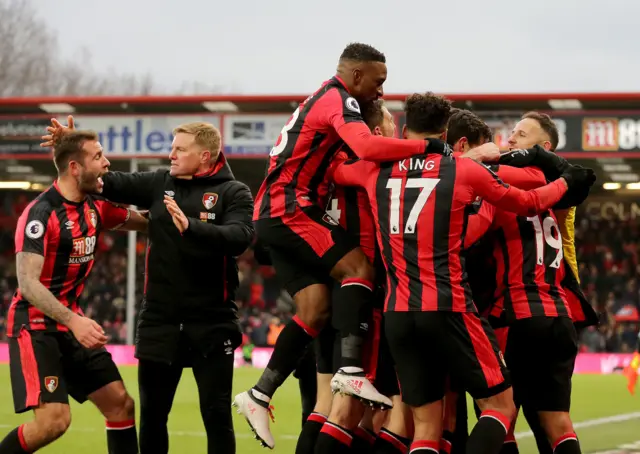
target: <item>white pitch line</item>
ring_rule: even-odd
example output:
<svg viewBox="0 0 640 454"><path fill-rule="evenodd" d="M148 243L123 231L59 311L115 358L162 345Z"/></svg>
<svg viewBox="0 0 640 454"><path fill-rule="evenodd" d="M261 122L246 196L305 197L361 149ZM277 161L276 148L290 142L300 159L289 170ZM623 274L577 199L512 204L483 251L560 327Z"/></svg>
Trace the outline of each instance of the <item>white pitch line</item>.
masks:
<svg viewBox="0 0 640 454"><path fill-rule="evenodd" d="M640 419L640 412L629 413L583 421L574 423L574 428L579 429L609 424L618 422L622 422L635 419ZM205 437L206 433L202 431L179 431L169 430L169 435L181 437L185 436L194 437ZM79 432L92 433L107 430L90 427L74 427L72 423L70 430L72 432ZM282 434L276 436L275 439L292 440L297 440L300 434ZM254 438L253 433L240 432L236 432L235 437L241 439L247 439ZM529 431L515 433L517 439L532 437L533 433ZM0 424L0 428L13 428L13 425L4 424Z"/></svg>
<svg viewBox="0 0 640 454"><path fill-rule="evenodd" d="M169 435L181 437L185 436L192 437L205 437L207 432L201 431L181 431L169 430ZM106 431L106 429L100 429L92 427L74 427L72 423L69 432L77 432L92 433ZM253 433L236 432L235 434L236 438L247 439L254 438ZM275 438L289 440L298 440L299 434L293 435L283 434L285 435L277 435ZM16 425L0 424L0 429L5 429L14 428Z"/></svg>
<svg viewBox="0 0 640 454"><path fill-rule="evenodd" d="M611 423L622 422L626 421L640 418L640 412L634 412L632 413L628 413L606 417L582 421L573 424L574 429L579 429L609 424ZM515 434L516 438L524 438L531 437L534 435L530 430L525 432L520 432Z"/></svg>

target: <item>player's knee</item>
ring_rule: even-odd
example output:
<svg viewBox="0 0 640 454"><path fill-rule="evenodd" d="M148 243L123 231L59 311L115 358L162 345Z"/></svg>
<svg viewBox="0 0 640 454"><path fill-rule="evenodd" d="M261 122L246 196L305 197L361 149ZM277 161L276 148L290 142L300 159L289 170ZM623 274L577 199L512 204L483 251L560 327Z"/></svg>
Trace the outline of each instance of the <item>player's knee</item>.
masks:
<svg viewBox="0 0 640 454"><path fill-rule="evenodd" d="M39 416L36 420L38 428L42 438L48 442L52 442L62 436L68 429L71 423L71 414L68 406L62 405L48 408L47 411Z"/></svg>
<svg viewBox="0 0 640 454"><path fill-rule="evenodd" d="M326 286L314 285L303 290L297 293L295 298L296 304L296 313L299 319L307 325L316 330L321 330L326 324L330 317L330 296Z"/></svg>
<svg viewBox="0 0 640 454"><path fill-rule="evenodd" d="M117 421L135 419L135 403L132 397L127 392L123 385L122 388L116 390L112 393L112 397L107 408L100 408L103 414L107 420Z"/></svg>
<svg viewBox="0 0 640 454"><path fill-rule="evenodd" d="M510 420L514 420L516 416L517 410L513 400L512 388L509 389L501 393L495 397L494 409L498 411L503 415Z"/></svg>
<svg viewBox="0 0 640 454"><path fill-rule="evenodd" d="M360 248L356 248L343 257L336 265L331 275L338 281L342 281L345 279L362 279L371 282L375 279L375 271L367 258Z"/></svg>
<svg viewBox="0 0 640 454"><path fill-rule="evenodd" d="M125 393L124 400L122 404L122 409L121 411L124 417L128 419L135 419L135 402L133 398L127 393Z"/></svg>
<svg viewBox="0 0 640 454"><path fill-rule="evenodd" d="M540 412L539 415L540 419L540 423L544 430L548 438L552 443L565 434L574 432L572 421L568 412Z"/></svg>

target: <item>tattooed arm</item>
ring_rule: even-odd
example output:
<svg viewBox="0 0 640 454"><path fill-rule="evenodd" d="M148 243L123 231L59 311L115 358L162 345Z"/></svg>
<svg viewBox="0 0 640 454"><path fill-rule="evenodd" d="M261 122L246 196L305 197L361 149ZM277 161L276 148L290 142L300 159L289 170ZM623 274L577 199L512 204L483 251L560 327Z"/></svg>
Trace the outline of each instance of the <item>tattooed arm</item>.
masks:
<svg viewBox="0 0 640 454"><path fill-rule="evenodd" d="M81 316L73 312L61 303L40 281L40 277L44 262L44 256L35 253L25 252L18 252L16 256L18 285L23 296L30 304L40 310L47 316L70 329L78 341L87 348L97 348L103 346L108 340L102 329L95 321Z"/></svg>
<svg viewBox="0 0 640 454"><path fill-rule="evenodd" d="M68 326L76 314L71 311L58 300L40 281L40 277L44 262L44 257L35 253L25 252L19 252L16 256L16 261L18 285L22 294L27 301L46 315L61 324Z"/></svg>

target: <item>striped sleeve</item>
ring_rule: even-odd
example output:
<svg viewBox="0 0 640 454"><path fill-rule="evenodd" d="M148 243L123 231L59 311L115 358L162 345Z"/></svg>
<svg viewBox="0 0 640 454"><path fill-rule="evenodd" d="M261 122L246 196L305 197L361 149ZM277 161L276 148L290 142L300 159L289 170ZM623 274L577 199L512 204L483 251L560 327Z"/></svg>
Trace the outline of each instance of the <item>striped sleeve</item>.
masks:
<svg viewBox="0 0 640 454"><path fill-rule="evenodd" d="M95 200L94 202L99 212L103 228L110 230L117 229L126 223L130 217L130 212L128 208L118 206L108 201L102 200Z"/></svg>
<svg viewBox="0 0 640 454"><path fill-rule="evenodd" d="M52 211L51 207L47 204L39 200L35 200L24 210L17 223L15 237L15 252L29 252L45 256L45 247L49 230L49 221Z"/></svg>

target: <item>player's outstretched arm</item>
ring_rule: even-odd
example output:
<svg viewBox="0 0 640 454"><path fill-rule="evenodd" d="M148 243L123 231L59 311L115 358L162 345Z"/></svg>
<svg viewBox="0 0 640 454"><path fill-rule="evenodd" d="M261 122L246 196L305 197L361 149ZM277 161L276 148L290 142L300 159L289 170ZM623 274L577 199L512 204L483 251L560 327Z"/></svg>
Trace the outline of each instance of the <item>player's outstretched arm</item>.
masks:
<svg viewBox="0 0 640 454"><path fill-rule="evenodd" d="M188 217L188 226L184 233L184 237L192 243L194 250L209 253L211 247L226 255L237 256L243 253L252 243L254 235L254 229L252 217L254 207L253 198L248 187L237 181L235 192L225 193L226 205L221 224L216 225L211 223L203 222L197 218Z"/></svg>
<svg viewBox="0 0 640 454"><path fill-rule="evenodd" d="M519 168L508 166L501 165L490 167L504 183L514 186L519 189L526 190L532 190L546 185L547 181L542 171L536 168Z"/></svg>
<svg viewBox="0 0 640 454"><path fill-rule="evenodd" d="M428 142L421 140L403 140L372 135L365 123L357 122L343 124L337 131L341 138L354 152L360 159L377 162L394 161L398 161L409 158L417 154L425 153Z"/></svg>
<svg viewBox="0 0 640 454"><path fill-rule="evenodd" d="M315 107L322 110L322 122L335 130L340 137L354 152L360 159L379 162L402 160L417 154L424 153L428 142L420 140L401 140L372 135L361 114L360 107L354 98L350 97L346 92L335 89L330 91L318 101Z"/></svg>
<svg viewBox="0 0 640 454"><path fill-rule="evenodd" d="M100 214L103 227L108 230L137 231L144 233L148 232L148 212L142 213L135 210L116 205L109 201L100 198L95 200L94 202Z"/></svg>
<svg viewBox="0 0 640 454"><path fill-rule="evenodd" d="M377 166L372 162L356 160L344 160L338 165L337 165L333 174L333 179L336 184L342 186L356 186L365 187L369 176Z"/></svg>
<svg viewBox="0 0 640 454"><path fill-rule="evenodd" d="M524 191L506 184L493 172L488 168L472 160L463 159L458 161L466 182L476 194L497 207L524 216L532 216L550 208L559 201L566 192L568 188L566 180L561 178L547 185L531 191Z"/></svg>
<svg viewBox="0 0 640 454"><path fill-rule="evenodd" d="M76 315L59 301L40 281L40 277L44 262L44 256L35 253L25 252L18 252L16 256L16 262L18 286L22 294L27 301L46 315L61 324L67 326Z"/></svg>
<svg viewBox="0 0 640 454"><path fill-rule="evenodd" d="M154 184L159 174L151 171L130 173L126 172L110 171L102 177L104 184L103 190L100 195L114 202L129 205L133 205L145 209L149 209L153 202L153 198L155 185Z"/></svg>
<svg viewBox="0 0 640 454"><path fill-rule="evenodd" d="M148 214L148 212L143 213L139 211L133 210L129 210L130 215L126 221L112 230L131 231L135 231L143 233L148 233L148 227L149 221L145 214Z"/></svg>

